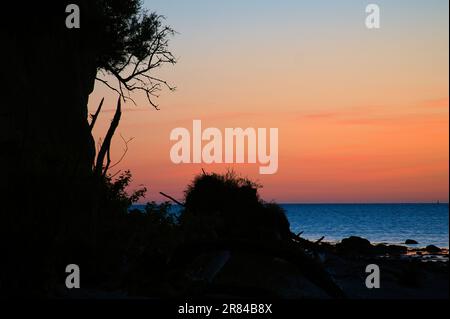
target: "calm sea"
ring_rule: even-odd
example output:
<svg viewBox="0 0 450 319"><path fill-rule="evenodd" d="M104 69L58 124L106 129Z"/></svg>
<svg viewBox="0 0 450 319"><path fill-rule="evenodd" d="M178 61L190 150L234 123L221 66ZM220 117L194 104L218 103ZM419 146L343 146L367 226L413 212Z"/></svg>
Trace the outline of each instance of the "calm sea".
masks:
<svg viewBox="0 0 450 319"><path fill-rule="evenodd" d="M404 243L406 239L413 239L417 241L420 247L432 244L441 247L449 248L449 204L310 204L283 204L291 226L291 230L296 233L304 231L302 236L309 239L317 239L324 235L326 240L335 241L352 235L364 237L373 242Z"/></svg>
<svg viewBox="0 0 450 319"><path fill-rule="evenodd" d="M296 233L303 231L302 237L315 240L325 235L325 240L332 241L337 241L353 235L366 238L375 243L404 243L406 239L413 239L420 243L416 246L422 247L431 244L441 247L449 248L449 204L282 204L281 206L285 209L292 231ZM143 208L143 205L135 205L136 208Z"/></svg>

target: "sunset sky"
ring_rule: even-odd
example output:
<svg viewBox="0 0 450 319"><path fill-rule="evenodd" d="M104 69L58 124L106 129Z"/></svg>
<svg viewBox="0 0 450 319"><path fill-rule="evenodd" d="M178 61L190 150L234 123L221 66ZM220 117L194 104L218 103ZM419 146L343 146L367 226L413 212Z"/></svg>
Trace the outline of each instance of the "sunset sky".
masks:
<svg viewBox="0 0 450 319"><path fill-rule="evenodd" d="M371 31L365 27L367 1L232 0L228 1L194 0L145 0L145 7L166 17L166 22L178 32L171 42L171 50L178 59L178 64L158 71L159 75L177 87L175 92L163 91L158 101L161 110L157 111L141 96L136 96L137 106L127 102L113 145L113 162L122 156L123 144L119 134L125 138L134 137L126 157L113 171L130 168L134 177L133 187L143 184L149 189L145 200L162 200L159 190L182 200L184 187L203 167L206 171L224 172L228 167L263 184L262 197L267 201L312 203L409 202L448 202L449 164L449 101L448 0L371 1L381 7L381 29ZM191 130L193 119L201 119L203 127L279 128L279 169L275 175L258 175L259 164L184 164L176 165L171 162L169 152L174 142L169 140L171 129L185 127ZM118 97L98 82L88 101L91 113L105 96L105 107L94 132L96 140L105 135Z"/></svg>

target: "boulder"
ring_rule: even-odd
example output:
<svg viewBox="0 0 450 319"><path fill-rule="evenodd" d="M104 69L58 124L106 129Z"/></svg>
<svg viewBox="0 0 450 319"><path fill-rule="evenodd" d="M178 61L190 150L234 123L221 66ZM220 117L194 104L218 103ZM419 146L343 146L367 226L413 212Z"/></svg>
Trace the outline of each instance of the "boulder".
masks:
<svg viewBox="0 0 450 319"><path fill-rule="evenodd" d="M434 245L429 245L424 249L428 252L432 253L436 253L441 252L441 249L438 247Z"/></svg>
<svg viewBox="0 0 450 319"><path fill-rule="evenodd" d="M369 240L356 236L352 236L348 238L345 238L337 245L339 249L340 250L345 253L350 253L365 254L372 253L374 248L371 244Z"/></svg>
<svg viewBox="0 0 450 319"><path fill-rule="evenodd" d="M407 239L405 242L405 244L410 245L417 245L418 243L418 242L412 239Z"/></svg>

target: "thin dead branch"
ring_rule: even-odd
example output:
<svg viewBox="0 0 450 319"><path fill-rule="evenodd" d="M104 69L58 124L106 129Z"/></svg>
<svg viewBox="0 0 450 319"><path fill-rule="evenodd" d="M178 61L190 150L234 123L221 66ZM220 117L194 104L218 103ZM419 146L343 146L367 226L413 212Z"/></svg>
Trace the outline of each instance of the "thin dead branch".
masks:
<svg viewBox="0 0 450 319"><path fill-rule="evenodd" d="M89 127L91 132L95 124L99 114L102 108L104 102L104 98L102 98L102 99L95 113L96 114L91 115L92 120L90 125Z"/></svg>
<svg viewBox="0 0 450 319"><path fill-rule="evenodd" d="M128 143L129 143L135 138L133 137L132 137L127 140L120 134L121 137L124 143L125 147L123 151L122 155L117 162L110 166L109 169L114 168L116 166L123 160L127 153L129 148L128 147Z"/></svg>
<svg viewBox="0 0 450 319"><path fill-rule="evenodd" d="M119 124L121 116L121 98L119 97L118 99L116 111L110 126L105 137L99 152L96 160L96 164L94 168L94 175L99 176L105 176L106 172L103 167L105 156L108 156L109 163L107 164L108 166L110 162L109 151L110 153L111 142L115 132Z"/></svg>

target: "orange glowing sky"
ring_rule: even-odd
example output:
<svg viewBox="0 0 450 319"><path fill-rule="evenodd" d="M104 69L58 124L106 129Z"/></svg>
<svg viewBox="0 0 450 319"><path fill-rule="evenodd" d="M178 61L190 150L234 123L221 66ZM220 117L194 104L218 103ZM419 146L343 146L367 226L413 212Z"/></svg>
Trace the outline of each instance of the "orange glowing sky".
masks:
<svg viewBox="0 0 450 319"><path fill-rule="evenodd" d="M177 65L159 70L158 74L177 86L176 92L163 92L158 101L161 111L154 110L141 95L136 97L137 106L127 102L113 145L113 156L116 160L122 155L123 143L119 135L134 137L126 157L114 170L131 168L134 178L133 188L142 184L148 187L147 200L163 200L158 194L160 190L182 200L186 184L201 170L222 172L231 167L243 175L259 181L265 186L261 191L263 199L284 202L423 202L448 201L449 170L448 1L378 1L382 11L381 30L367 30L364 25L366 1L345 1L336 3L329 1L249 1L252 5L236 1L218 2L193 1L189 9L183 1L146 1L147 8L167 16L167 22L179 32L172 41L172 49L179 61ZM258 175L259 164L185 164L175 165L170 161L169 152L172 144L168 137L173 128L185 127L191 130L193 119L201 119L203 127L279 128L279 169L275 175ZM112 117L117 96L98 82L89 102L89 108L92 113L103 96L106 104L94 132L97 140L105 134Z"/></svg>

